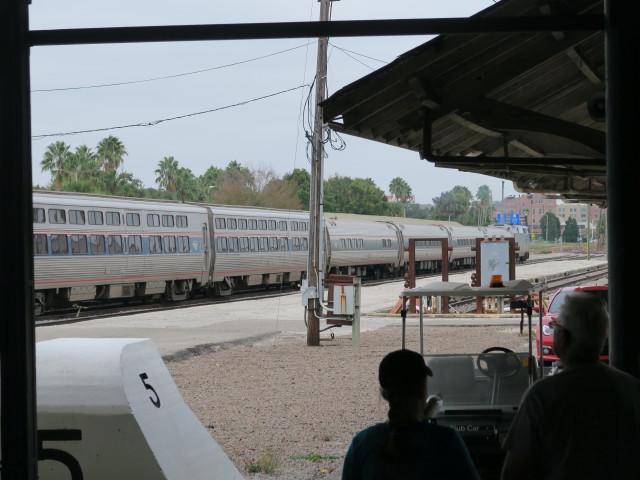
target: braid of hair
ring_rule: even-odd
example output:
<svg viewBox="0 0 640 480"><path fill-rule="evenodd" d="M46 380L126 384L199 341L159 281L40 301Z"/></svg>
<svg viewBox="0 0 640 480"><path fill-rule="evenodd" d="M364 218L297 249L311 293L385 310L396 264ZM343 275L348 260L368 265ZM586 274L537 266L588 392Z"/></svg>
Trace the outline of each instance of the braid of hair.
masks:
<svg viewBox="0 0 640 480"><path fill-rule="evenodd" d="M406 455L406 439L403 431L410 420L407 411L407 405L410 398L407 394L407 392L395 390L382 390L383 397L389 402L388 421L390 434L388 442L384 449L384 456L387 461L394 464L401 463Z"/></svg>

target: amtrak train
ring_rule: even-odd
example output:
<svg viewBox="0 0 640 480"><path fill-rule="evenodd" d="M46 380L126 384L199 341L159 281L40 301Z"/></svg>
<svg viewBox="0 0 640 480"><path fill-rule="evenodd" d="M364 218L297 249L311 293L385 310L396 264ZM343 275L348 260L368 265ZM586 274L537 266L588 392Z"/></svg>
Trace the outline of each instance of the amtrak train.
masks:
<svg viewBox="0 0 640 480"><path fill-rule="evenodd" d="M203 204L61 192L33 191L33 221L35 300L36 316L55 306L87 301L160 297L166 300L183 300L193 293L205 292L214 295L229 295L236 289L263 286L296 284L306 276L309 245L309 212L265 208ZM471 227L449 222L439 224L423 220L338 214L325 214L323 236L325 272L376 278L403 275L407 264L409 240L416 237L416 267L418 271L439 271L442 261L440 239L447 238L451 247L448 260L451 270L475 265L475 253L471 250L476 238L516 238L518 261L525 261L529 255L529 235L526 227L513 225L482 227Z"/></svg>

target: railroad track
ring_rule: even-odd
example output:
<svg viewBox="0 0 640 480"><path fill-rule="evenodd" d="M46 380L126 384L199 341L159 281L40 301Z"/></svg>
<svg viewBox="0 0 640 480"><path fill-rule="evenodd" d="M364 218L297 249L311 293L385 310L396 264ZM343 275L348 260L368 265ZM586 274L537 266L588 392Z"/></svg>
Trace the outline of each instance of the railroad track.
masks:
<svg viewBox="0 0 640 480"><path fill-rule="evenodd" d="M608 285L608 266L604 265L599 268L586 272L581 272L568 274L554 278L547 279L543 287L543 297L548 297L550 293L554 292L560 288L579 284L582 285L589 285L593 284L604 285ZM476 297L470 297L468 298L462 298L449 302L450 313L474 313L476 308Z"/></svg>
<svg viewBox="0 0 640 480"><path fill-rule="evenodd" d="M261 290L237 291L232 295L223 297L195 297L181 302L169 303L156 300L131 300L126 302L118 301L107 305L88 302L74 305L73 308L54 311L49 314L37 317L35 323L37 327L74 323L83 321L150 312L161 312L189 308L199 306L231 303L238 302L298 294L299 290L293 287L283 287ZM531 264L580 259L586 256L575 254L556 255L545 258L535 259L529 259L526 264ZM460 302L450 303L450 307L460 314L475 308L475 299L470 306L462 298ZM397 277L377 280L364 280L362 286L369 286L396 283L402 279ZM441 279L441 272L418 275L417 279ZM575 284L578 280L571 277L563 277L568 284ZM455 274L473 271L475 269L466 269L449 272ZM552 288L560 288L559 285Z"/></svg>

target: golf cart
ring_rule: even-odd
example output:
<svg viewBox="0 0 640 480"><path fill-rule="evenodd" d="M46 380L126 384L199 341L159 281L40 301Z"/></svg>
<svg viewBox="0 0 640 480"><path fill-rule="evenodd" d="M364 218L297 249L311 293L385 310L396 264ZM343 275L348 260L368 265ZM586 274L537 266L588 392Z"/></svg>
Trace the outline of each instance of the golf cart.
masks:
<svg viewBox="0 0 640 480"><path fill-rule="evenodd" d="M504 456L502 443L527 388L543 374L542 366L538 367L532 344L533 338L531 320L535 287L529 282L522 280L513 280L496 287L472 287L467 284L450 282L438 282L400 292L403 300L402 318L402 348L405 348L406 306L409 297L418 297L420 305L420 353L424 355L424 327L422 306L424 297L511 297L511 309L520 310L522 321L527 317L529 333L528 352L515 352L501 346L489 345L483 351L460 354L426 355L424 359L433 372L433 377L429 378L430 403L438 406L432 416L437 423L455 428L461 435L483 479L498 479Z"/></svg>

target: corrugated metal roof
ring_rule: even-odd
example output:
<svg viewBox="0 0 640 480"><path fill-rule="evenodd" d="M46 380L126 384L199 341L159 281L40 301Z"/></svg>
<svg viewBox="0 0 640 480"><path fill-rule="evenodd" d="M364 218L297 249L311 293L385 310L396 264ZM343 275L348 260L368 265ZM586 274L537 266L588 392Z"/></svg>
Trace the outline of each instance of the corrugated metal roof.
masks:
<svg viewBox="0 0 640 480"><path fill-rule="evenodd" d="M483 174L513 181L517 191L556 195L565 202L578 201L606 207L606 134L604 120L590 113L587 106L602 104L605 77L604 34L602 30L568 30L560 32L537 32L454 34L441 35L402 55L386 66L339 90L323 103L325 121L336 131L416 151L424 158L442 167ZM510 17L603 15L603 0L503 0L473 17Z"/></svg>

